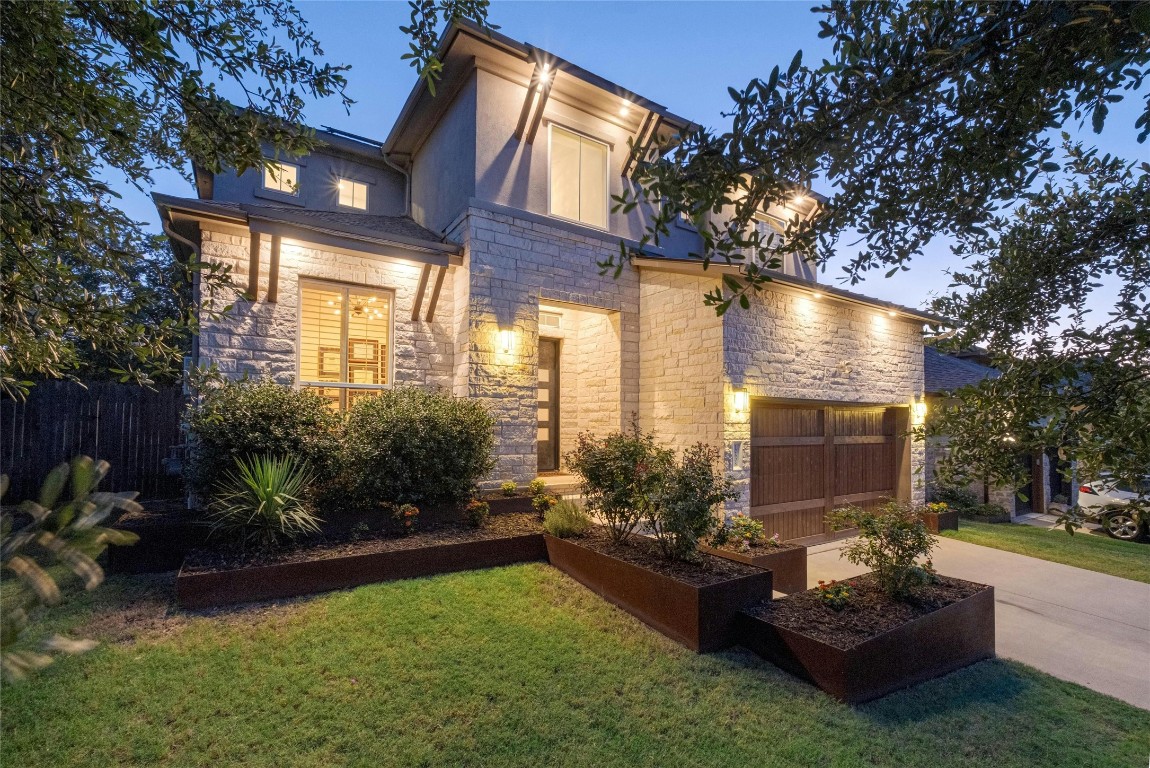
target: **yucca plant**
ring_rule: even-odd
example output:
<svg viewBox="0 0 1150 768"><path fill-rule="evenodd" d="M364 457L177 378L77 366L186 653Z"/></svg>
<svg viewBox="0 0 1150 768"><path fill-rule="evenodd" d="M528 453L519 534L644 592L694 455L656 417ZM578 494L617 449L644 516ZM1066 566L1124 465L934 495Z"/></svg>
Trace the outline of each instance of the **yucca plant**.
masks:
<svg viewBox="0 0 1150 768"><path fill-rule="evenodd" d="M18 508L32 519L28 524L14 530L12 517L5 516L0 527L0 568L16 577L4 587L3 609L0 613L0 668L6 680L18 680L53 662L52 653L79 653L94 647L96 642L52 634L36 648L28 639L29 630L46 607L59 604L64 597L56 578L67 570L80 579L87 590L95 589L104 579L104 571L95 560L109 544L124 545L135 543L138 538L135 534L102 526L114 510L133 512L142 509L134 500L136 492L114 493L96 491L111 467L107 462L81 456L53 468L42 484L38 501L25 501ZM8 488L8 476L0 476L0 499Z"/></svg>
<svg viewBox="0 0 1150 768"><path fill-rule="evenodd" d="M292 456L279 457L263 455L236 459L236 469L225 477L209 509L209 521L212 527L212 536L228 540L242 548L272 549L282 541L319 531L322 520L314 514L304 495L313 477L308 465Z"/></svg>

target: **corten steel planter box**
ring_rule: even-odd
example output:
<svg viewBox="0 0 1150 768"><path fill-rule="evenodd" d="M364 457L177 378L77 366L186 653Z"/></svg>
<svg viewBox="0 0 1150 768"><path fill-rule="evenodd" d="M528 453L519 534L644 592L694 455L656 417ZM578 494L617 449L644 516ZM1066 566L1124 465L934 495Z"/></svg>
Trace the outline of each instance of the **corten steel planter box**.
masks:
<svg viewBox="0 0 1150 768"><path fill-rule="evenodd" d="M548 557L552 564L605 599L635 616L656 630L696 652L706 652L725 648L738 642L734 620L741 608L763 599L771 599L773 578L768 570L705 586L694 586L566 540L544 534Z"/></svg>
<svg viewBox="0 0 1150 768"><path fill-rule="evenodd" d="M434 545L424 547L219 571L188 572L182 569L176 581L177 601L182 608L197 609L239 603L301 596L373 583L475 569L486 568L548 559L541 533L502 538Z"/></svg>
<svg viewBox="0 0 1150 768"><path fill-rule="evenodd" d="M773 590L787 594L807 590L807 552L805 547L799 546L783 549L775 549L761 548L748 553L735 552L719 548L700 546L700 551L720 557L772 571L773 575Z"/></svg>
<svg viewBox="0 0 1150 768"><path fill-rule="evenodd" d="M506 497L500 496L483 499L489 504L491 514L531 513L535 511L532 505L532 497L526 496Z"/></svg>
<svg viewBox="0 0 1150 768"><path fill-rule="evenodd" d="M848 650L840 649L791 629L776 626L754 616L739 614L738 621L742 644L773 664L812 683L839 701L852 704L865 702L995 656L994 589L988 585L982 591L859 644Z"/></svg>
<svg viewBox="0 0 1150 768"><path fill-rule="evenodd" d="M921 513L921 518L925 523L931 532L937 534L943 530L958 530L959 511L955 510L951 510L943 513Z"/></svg>

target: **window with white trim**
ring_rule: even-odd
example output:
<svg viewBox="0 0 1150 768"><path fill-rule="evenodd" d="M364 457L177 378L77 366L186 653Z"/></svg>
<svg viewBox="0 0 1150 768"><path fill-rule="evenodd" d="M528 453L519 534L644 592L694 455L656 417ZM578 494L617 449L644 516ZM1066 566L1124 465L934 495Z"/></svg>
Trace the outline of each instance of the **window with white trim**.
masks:
<svg viewBox="0 0 1150 768"><path fill-rule="evenodd" d="M299 189L298 181L299 173L299 167L293 164L280 162L276 162L264 167L263 178L263 184L265 189L292 195L298 195Z"/></svg>
<svg viewBox="0 0 1150 768"><path fill-rule="evenodd" d="M608 227L608 146L552 124L550 131L550 214L604 229Z"/></svg>
<svg viewBox="0 0 1150 768"><path fill-rule="evenodd" d="M393 293L388 291L313 281L300 282L299 381L301 386L314 388L331 401L333 406L343 411L358 397L373 394L391 384L391 332L393 325Z"/></svg>
<svg viewBox="0 0 1150 768"><path fill-rule="evenodd" d="M338 183L338 204L342 206L350 207L362 210L366 210L367 206L367 201L368 185L364 183L345 178L339 178Z"/></svg>

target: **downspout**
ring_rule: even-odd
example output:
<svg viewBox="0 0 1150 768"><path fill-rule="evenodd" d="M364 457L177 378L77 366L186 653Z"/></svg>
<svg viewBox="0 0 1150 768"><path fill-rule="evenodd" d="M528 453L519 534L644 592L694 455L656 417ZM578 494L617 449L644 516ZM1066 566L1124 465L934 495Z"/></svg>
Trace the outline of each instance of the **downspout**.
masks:
<svg viewBox="0 0 1150 768"><path fill-rule="evenodd" d="M176 232L171 226L170 218L164 216L161 223L163 232L170 238L186 246L199 262L201 257L200 248L195 243ZM191 362L192 368L198 368L200 347L199 334L193 333L191 355ZM192 276L193 301L197 304L198 309L200 288L200 273L197 269Z"/></svg>
<svg viewBox="0 0 1150 768"><path fill-rule="evenodd" d="M405 180L405 190L404 188L405 200L404 215L411 218L412 198L412 182L411 175L409 170L392 161L388 154L381 148L381 155L386 165L396 171L402 174Z"/></svg>

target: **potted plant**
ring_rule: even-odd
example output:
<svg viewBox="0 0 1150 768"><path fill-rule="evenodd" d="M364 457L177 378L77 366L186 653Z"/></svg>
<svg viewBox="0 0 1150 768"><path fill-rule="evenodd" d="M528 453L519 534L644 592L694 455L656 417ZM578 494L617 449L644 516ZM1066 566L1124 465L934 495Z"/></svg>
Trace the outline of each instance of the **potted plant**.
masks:
<svg viewBox="0 0 1150 768"><path fill-rule="evenodd" d="M951 509L946 502L937 501L928 503L922 507L919 513L930 532L936 534L943 530L958 530L959 510Z"/></svg>
<svg viewBox="0 0 1150 768"><path fill-rule="evenodd" d="M860 534L843 548L843 557L870 572L845 582L834 582L747 609L739 618L741 643L781 668L810 681L839 700L850 703L863 702L994 656L995 644L993 587L936 575L929 557L936 542L916 508L903 502L889 502L875 509L843 508L830 517L836 528L858 528Z"/></svg>
<svg viewBox="0 0 1150 768"><path fill-rule="evenodd" d="M741 513L735 513L726 521L720 523L706 544L699 547L703 552L773 571L773 590L787 594L805 590L807 586L807 554L805 546L783 543L777 532L768 537L765 532L762 523Z"/></svg>
<svg viewBox="0 0 1150 768"><path fill-rule="evenodd" d="M698 552L699 540L709 536L715 525L714 508L732 495L728 482L715 468L719 456L713 448L700 444L687 449L680 460L671 451L656 444L653 436L635 426L600 439L587 434L580 435L576 449L566 456L567 465L580 477L587 508L605 523L588 527L579 538L561 538L548 532L545 537L550 562L581 583L664 634L696 651L710 651L734 644L735 614L744 606L771 595L771 572ZM637 535L640 527L651 532L650 536ZM546 513L555 521L557 506ZM559 532L553 523L548 530Z"/></svg>

